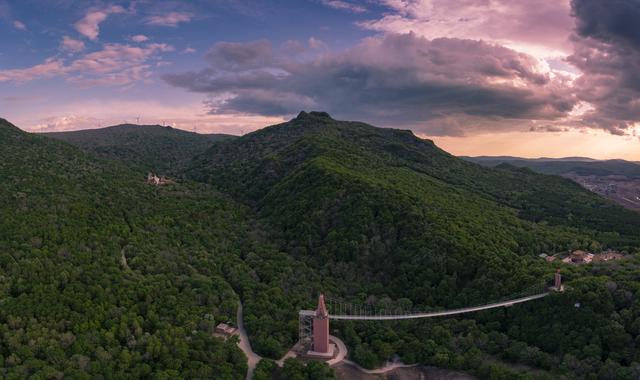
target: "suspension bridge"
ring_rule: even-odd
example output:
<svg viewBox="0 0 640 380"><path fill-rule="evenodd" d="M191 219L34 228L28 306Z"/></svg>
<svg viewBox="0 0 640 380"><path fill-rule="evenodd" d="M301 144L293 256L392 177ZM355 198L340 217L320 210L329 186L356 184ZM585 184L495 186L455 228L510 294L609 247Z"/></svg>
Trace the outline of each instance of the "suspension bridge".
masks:
<svg viewBox="0 0 640 380"><path fill-rule="evenodd" d="M329 320L363 320L376 321L403 320L451 316L504 307L508 307L518 304L532 301L546 297L552 292L563 292L560 273L556 271L553 286L547 286L542 284L531 287L517 294L513 294L503 299L483 304L446 310L426 311L408 311L401 308L385 309L366 304L353 304L330 298L325 298L321 293L316 310L300 310L299 315L299 338L302 343L311 343L312 350L307 353L311 356L324 357L330 358L333 354L333 347L329 343Z"/></svg>

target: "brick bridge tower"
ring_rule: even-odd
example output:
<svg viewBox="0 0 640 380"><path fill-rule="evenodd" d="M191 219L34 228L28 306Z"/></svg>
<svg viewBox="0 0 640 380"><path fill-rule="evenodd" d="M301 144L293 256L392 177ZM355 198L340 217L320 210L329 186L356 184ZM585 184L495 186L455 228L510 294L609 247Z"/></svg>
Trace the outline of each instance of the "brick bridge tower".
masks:
<svg viewBox="0 0 640 380"><path fill-rule="evenodd" d="M331 355L332 351L329 342L329 315L324 300L324 295L320 294L318 301L318 305L313 320L313 349L314 353Z"/></svg>
<svg viewBox="0 0 640 380"><path fill-rule="evenodd" d="M554 287L556 291L562 291L563 289L561 281L561 278L560 269L557 269L554 279Z"/></svg>

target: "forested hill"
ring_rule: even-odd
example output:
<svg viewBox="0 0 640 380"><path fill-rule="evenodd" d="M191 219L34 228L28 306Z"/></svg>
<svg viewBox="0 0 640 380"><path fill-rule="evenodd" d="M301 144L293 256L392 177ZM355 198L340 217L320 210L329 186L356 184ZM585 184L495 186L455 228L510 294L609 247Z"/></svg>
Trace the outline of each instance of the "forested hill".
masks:
<svg viewBox="0 0 640 380"><path fill-rule="evenodd" d="M213 142L235 138L231 135L217 134L200 134L158 125L140 125L125 124L105 128L63 132L43 133L43 135L68 142L95 155L123 160L139 166L144 170L149 170L162 174L175 174L193 157L203 152L211 146Z"/></svg>
<svg viewBox="0 0 640 380"><path fill-rule="evenodd" d="M324 278L322 290L354 301L421 310L478 304L514 293L551 277L556 267L537 257L543 253L556 253L574 249L618 248L632 253L638 250L640 235L640 216L589 192L569 180L509 166L491 169L456 158L408 131L376 128L362 123L337 121L324 112L301 113L295 119L217 145L193 161L186 175L192 179L208 182L254 209L259 219L270 228L270 238L278 247ZM382 361L395 351L407 360L463 368L473 367L486 378L511 378L482 372L484 353L492 353L565 374L572 368L578 373L621 371L627 379L638 348L634 345L620 357L620 348L639 335L631 324L640 314L631 311L631 305L638 302L636 285L629 279L639 273L636 260L627 262L627 269L615 272L616 265L583 269L562 268L572 287L564 295L516 308L508 317L499 312L469 317L488 324L479 329L491 337L474 340L479 331L461 322L428 321L389 326L361 324L343 326L342 334L352 348L353 359L369 367ZM469 334L430 339L444 326L447 331L461 329ZM614 310L629 316L624 322L609 318ZM458 348L456 342L466 347L479 347L483 354ZM513 347L510 355L493 346ZM584 341L599 342L585 351ZM621 289L631 298L622 302ZM249 323L250 332L260 324ZM578 312L575 305L586 301Z"/></svg>
<svg viewBox="0 0 640 380"><path fill-rule="evenodd" d="M269 127L228 142L217 144L209 151L194 160L188 172L192 178L209 182L266 212L285 207L300 197L307 197L302 190L321 175L328 175L332 180L343 179L362 185L366 184L377 191L385 191L420 198L434 204L432 191L441 188L444 196L443 202L432 206L443 210L455 197L460 197L462 202L475 206L491 205L491 209L509 213L509 220L578 228L599 235L603 242L622 245L639 242L640 216L583 189L571 181L559 177L542 175L508 166L490 169L457 158L436 147L431 141L419 139L409 131L376 128L363 123L335 121L328 114L317 112L302 112L298 117L286 123ZM337 182L335 187L326 188L328 194L340 195L334 202L348 196ZM306 208L323 207L310 199L300 199ZM459 217L469 216L474 207L460 210ZM424 193L418 190L425 185Z"/></svg>
<svg viewBox="0 0 640 380"><path fill-rule="evenodd" d="M145 185L143 173L131 170L117 162L93 157L66 143L22 131L0 119L0 377L6 379L189 378L243 379L247 361L234 342L221 342L210 335L215 322L233 320L238 297L225 278L225 272L247 272L239 258L241 253L251 250L243 208L203 185L186 183L159 188ZM234 281L242 281L241 274Z"/></svg>

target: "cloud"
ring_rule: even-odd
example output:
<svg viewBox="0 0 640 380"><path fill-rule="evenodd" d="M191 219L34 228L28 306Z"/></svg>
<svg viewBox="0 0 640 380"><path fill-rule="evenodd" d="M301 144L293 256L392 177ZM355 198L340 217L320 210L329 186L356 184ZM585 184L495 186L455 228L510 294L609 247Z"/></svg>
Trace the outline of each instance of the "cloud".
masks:
<svg viewBox="0 0 640 380"><path fill-rule="evenodd" d="M75 53L79 52L85 49L85 45L83 41L75 39L72 38L68 36L64 36L60 46L62 50L63 50Z"/></svg>
<svg viewBox="0 0 640 380"><path fill-rule="evenodd" d="M508 128L516 123L527 123L531 120L560 120L572 110L576 103L575 97L566 89L569 78L550 74L531 56L503 47L479 41L445 38L431 40L412 34L390 34L366 39L351 49L338 53L328 53L301 61L277 55L266 40L246 43L218 43L207 55L208 67L200 71L166 75L162 77L172 85L192 91L209 94L211 111L218 114L228 112L267 115L291 115L303 108L323 109L342 117L366 120L385 125L405 125L440 134L462 134L472 130Z"/></svg>
<svg viewBox="0 0 640 380"><path fill-rule="evenodd" d="M148 41L149 39L147 36L138 34L140 35L135 35L130 37L131 40L135 42L141 43L142 42Z"/></svg>
<svg viewBox="0 0 640 380"><path fill-rule="evenodd" d="M273 51L271 43L267 40L264 39L246 43L219 42L209 51L205 54L205 59L214 67L226 70L243 70L251 68L259 68L271 64L273 59Z"/></svg>
<svg viewBox="0 0 640 380"><path fill-rule="evenodd" d="M380 17L357 23L363 28L386 33L406 33L413 32L429 39L443 38L479 39L504 45L513 49L533 55L539 58L561 55L566 56L571 50L569 39L573 23L570 10L569 0L500 0L484 1L462 0L376 0L389 10Z"/></svg>
<svg viewBox="0 0 640 380"><path fill-rule="evenodd" d="M344 10L356 13L362 13L367 12L367 8L363 6L340 0L320 0L324 5L335 9Z"/></svg>
<svg viewBox="0 0 640 380"><path fill-rule="evenodd" d="M296 55L300 54L306 51L307 47L306 48L305 44L298 40L288 40L283 43L281 47L283 51L285 51L287 54Z"/></svg>
<svg viewBox="0 0 640 380"><path fill-rule="evenodd" d="M18 69L0 70L0 82L11 81L21 83L30 81L39 78L46 78L61 75L67 72L67 69L64 65L63 61L55 58L49 58L42 63L28 68Z"/></svg>
<svg viewBox="0 0 640 380"><path fill-rule="evenodd" d="M567 60L583 73L575 81L576 95L583 101L593 105L592 109L584 115L584 122L590 126L603 128L614 134L627 134L640 120L640 49L640 30L636 21L640 19L640 0L617 0L604 3L591 0L574 0L571 5L576 19L576 30L573 38L574 52Z"/></svg>
<svg viewBox="0 0 640 380"><path fill-rule="evenodd" d="M531 132L549 132L553 133L564 132L570 132L569 128L565 128L555 125L542 125L540 126L531 126L529 130Z"/></svg>
<svg viewBox="0 0 640 380"><path fill-rule="evenodd" d="M182 53L187 54L193 54L197 52L197 50L193 48L189 47L188 47L184 49L183 49Z"/></svg>
<svg viewBox="0 0 640 380"><path fill-rule="evenodd" d="M106 20L109 15L123 13L126 11L122 6L114 5L101 9L96 9L88 11L84 17L74 24L76 30L81 34L91 40L97 40L99 33L99 24Z"/></svg>
<svg viewBox="0 0 640 380"><path fill-rule="evenodd" d="M150 66L148 62L151 57L160 52L165 52L174 50L171 46L164 44L149 44L144 47L140 47L120 44L106 44L102 50L88 54L76 60L69 65L69 71L74 74L70 79L73 81L86 85L98 85L103 84L121 86L126 86L138 81L149 78L151 74Z"/></svg>
<svg viewBox="0 0 640 380"><path fill-rule="evenodd" d="M27 29L26 25L22 22L18 20L14 20L13 24L15 28L21 30L26 31Z"/></svg>
<svg viewBox="0 0 640 380"><path fill-rule="evenodd" d="M328 46L321 40L314 37L310 37L308 40L308 44L311 49L324 49L328 50Z"/></svg>
<svg viewBox="0 0 640 380"><path fill-rule="evenodd" d="M194 16L192 13L184 12L169 12L169 13L151 16L146 19L146 25L162 26L171 27L176 27L180 23L188 22L192 20Z"/></svg>
<svg viewBox="0 0 640 380"><path fill-rule="evenodd" d="M29 68L22 69L0 70L0 81L25 82L43 78L48 78L56 76L64 76L70 81L84 85L101 85L128 86L138 81L148 79L151 75L151 60L160 53L174 50L170 45L153 43L142 47L123 44L105 44L102 50L85 54L67 63L60 59L50 58L43 63Z"/></svg>

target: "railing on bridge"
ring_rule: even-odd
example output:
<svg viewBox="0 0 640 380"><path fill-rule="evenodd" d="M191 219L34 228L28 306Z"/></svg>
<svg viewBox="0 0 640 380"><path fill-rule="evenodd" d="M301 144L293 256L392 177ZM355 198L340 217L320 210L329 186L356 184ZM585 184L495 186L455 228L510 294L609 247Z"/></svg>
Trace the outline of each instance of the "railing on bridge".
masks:
<svg viewBox="0 0 640 380"><path fill-rule="evenodd" d="M430 310L409 310L398 307L387 308L378 306L371 304L355 304L343 301L339 299L329 297L325 297L329 311L331 320L394 320L424 318L441 316L454 315L508 306L541 298L548 294L548 288L542 284L537 284L519 293L510 295L493 301L488 303L458 308L444 310L440 309Z"/></svg>
<svg viewBox="0 0 640 380"><path fill-rule="evenodd" d="M329 311L329 318L335 320L402 320L456 315L509 306L542 298L546 296L553 290L563 290L541 284L537 284L519 293L510 295L494 301L473 306L441 310L426 310L422 311L408 310L399 307L385 308L370 304L357 304L346 302L336 298L325 297L327 307ZM310 310L300 310L299 315L299 336L301 340L311 338L313 333L313 319L316 311Z"/></svg>
<svg viewBox="0 0 640 380"><path fill-rule="evenodd" d="M527 302L546 297L552 291L562 292L563 290L559 268L554 277L554 286L548 286L540 284L532 286L517 294L512 294L500 300L474 306L470 306L444 310L413 311L395 307L390 310L370 304L354 304L321 295L319 297L317 310L300 310L299 315L299 336L302 343L312 342L312 349L309 354L331 355L328 342L329 336L329 320L402 320L456 315L503 307L508 307L515 304ZM314 332L314 321L323 327Z"/></svg>

